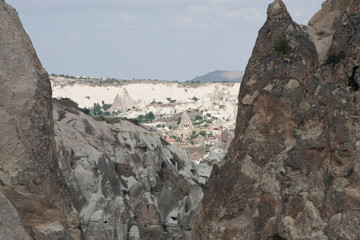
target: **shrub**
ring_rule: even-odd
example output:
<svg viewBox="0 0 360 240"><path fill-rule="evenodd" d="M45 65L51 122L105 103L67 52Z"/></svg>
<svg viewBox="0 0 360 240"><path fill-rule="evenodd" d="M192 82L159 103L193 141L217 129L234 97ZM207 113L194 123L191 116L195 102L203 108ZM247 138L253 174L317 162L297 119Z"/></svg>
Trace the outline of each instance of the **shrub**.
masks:
<svg viewBox="0 0 360 240"><path fill-rule="evenodd" d="M152 122L155 118L155 117L154 113L150 111L150 112L145 115L139 115L137 119L140 123L148 123Z"/></svg>
<svg viewBox="0 0 360 240"><path fill-rule="evenodd" d="M287 38L285 33L282 33L279 39L275 42L274 47L275 50L282 58L288 54L289 54L289 47Z"/></svg>
<svg viewBox="0 0 360 240"><path fill-rule="evenodd" d="M198 99L195 95L191 100L194 100L192 101L196 102L200 99L199 98Z"/></svg>
<svg viewBox="0 0 360 240"><path fill-rule="evenodd" d="M197 115L195 118L195 120L202 120L204 118L200 115Z"/></svg>
<svg viewBox="0 0 360 240"><path fill-rule="evenodd" d="M166 99L171 103L175 103L177 101L175 100L174 100L169 97Z"/></svg>

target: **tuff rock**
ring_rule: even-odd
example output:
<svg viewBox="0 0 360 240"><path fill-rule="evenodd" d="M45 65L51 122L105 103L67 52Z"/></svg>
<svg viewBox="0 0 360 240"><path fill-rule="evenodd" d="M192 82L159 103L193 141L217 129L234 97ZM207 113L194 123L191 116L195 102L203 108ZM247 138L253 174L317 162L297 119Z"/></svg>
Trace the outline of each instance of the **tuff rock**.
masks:
<svg viewBox="0 0 360 240"><path fill-rule="evenodd" d="M202 197L197 165L192 162L185 151L176 148L165 141L155 132L141 126L136 122L123 119L113 119L109 122L99 121L81 112L75 103L69 100L52 101L51 87L47 72L43 69L30 40L23 28L15 10L0 0L0 133L0 239L33 239L40 240L57 239L61 240L86 239L189 239L196 209Z"/></svg>
<svg viewBox="0 0 360 240"><path fill-rule="evenodd" d="M0 1L0 114L0 174L1 210L0 239L26 239L30 236L35 237L41 235L43 239L56 239L60 235L75 239L80 239L79 219L74 211L69 193L59 170L54 151L54 135L51 98L52 94L47 72L43 69L30 40L24 30L15 10L3 1ZM54 232L53 225L58 226ZM17 226L20 221L23 227ZM27 233L20 229L25 229Z"/></svg>
<svg viewBox="0 0 360 240"><path fill-rule="evenodd" d="M126 119L113 119L106 122L97 120L77 109L71 101L61 100L54 103L54 113L57 153L60 168L71 193L72 200L80 217L81 227L85 239L189 239L194 215L202 196L202 188L197 184L198 178L198 167L188 157L186 151L178 149L161 139L158 133Z"/></svg>
<svg viewBox="0 0 360 240"><path fill-rule="evenodd" d="M309 26L301 26L293 21L281 0L277 0L269 5L267 21L260 30L253 52L246 69L240 91L235 137L223 163L219 166L215 165L204 191L204 197L198 208L194 222L192 235L193 239L355 239L359 239L360 235L359 223L360 219L360 124L359 119L360 47L360 0L329 0L324 3L321 11L310 21Z"/></svg>
<svg viewBox="0 0 360 240"><path fill-rule="evenodd" d="M122 94L121 98L119 94L117 94L109 110L110 112L119 110L123 112L125 112L129 110L130 109L136 108L137 104L136 103L131 97L125 87L122 92Z"/></svg>

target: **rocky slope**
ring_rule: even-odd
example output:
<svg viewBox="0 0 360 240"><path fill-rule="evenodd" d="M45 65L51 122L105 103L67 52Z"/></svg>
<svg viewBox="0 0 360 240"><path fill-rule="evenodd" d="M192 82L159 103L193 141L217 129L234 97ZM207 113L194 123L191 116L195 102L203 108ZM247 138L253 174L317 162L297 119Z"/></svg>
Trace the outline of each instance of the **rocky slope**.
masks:
<svg viewBox="0 0 360 240"><path fill-rule="evenodd" d="M27 239L31 236L37 239L54 239L58 238L67 239L80 239L79 220L72 205L70 195L59 170L54 151L54 135L51 99L52 92L47 73L42 67L30 40L24 30L15 10L2 0L0 0L0 114L0 174L1 210L0 239ZM21 219L22 225L18 225Z"/></svg>
<svg viewBox="0 0 360 240"><path fill-rule="evenodd" d="M202 197L202 189L197 183L199 178L197 165L190 160L184 150L180 150L162 140L158 134L124 119L112 119L110 123L100 122L73 107L70 101L55 102L54 111L55 128L59 165L70 191L74 205L78 211L81 222L81 226L85 239L189 239L194 214Z"/></svg>
<svg viewBox="0 0 360 240"><path fill-rule="evenodd" d="M359 89L360 43L360 0L329 0L324 3L322 9L310 22L310 26L300 26L293 21L281 0L275 0L269 7L267 20L261 29L252 54L245 72L239 97L236 135L225 161L221 166L215 166L204 193L204 197L197 212L192 239L358 239L360 235L358 224L360 219L360 186L360 161Z"/></svg>

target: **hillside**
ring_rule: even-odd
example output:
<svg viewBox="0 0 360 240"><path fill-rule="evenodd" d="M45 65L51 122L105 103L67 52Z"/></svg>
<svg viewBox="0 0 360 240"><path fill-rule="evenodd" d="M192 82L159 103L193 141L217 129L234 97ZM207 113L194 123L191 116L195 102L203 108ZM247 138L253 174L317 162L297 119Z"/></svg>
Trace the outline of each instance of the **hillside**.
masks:
<svg viewBox="0 0 360 240"><path fill-rule="evenodd" d="M108 79L82 78L59 76L50 76L54 98L68 98L74 101L87 112L95 117L103 117L115 116L135 119L143 124L156 128L163 138L175 145L187 151L193 161L201 161L208 153L213 148L227 149L234 134L237 104L237 99L240 83L183 83L148 80L138 80L132 81Z"/></svg>
<svg viewBox="0 0 360 240"><path fill-rule="evenodd" d="M211 72L201 76L198 76L191 80L190 82L241 82L243 77L243 75L244 73L240 71L227 71L218 70Z"/></svg>
<svg viewBox="0 0 360 240"><path fill-rule="evenodd" d="M112 104L112 110L121 110L121 117L136 118L141 114L145 114L151 111L156 115L167 118L177 113L194 110L206 112L225 121L234 122L236 117L237 99L240 83L188 83L170 82L149 80L127 81L112 83L94 84L79 78L68 78L56 76L50 78L53 91L53 97L58 98L69 98L78 103L81 108L85 107L90 108L96 103L100 103Z"/></svg>

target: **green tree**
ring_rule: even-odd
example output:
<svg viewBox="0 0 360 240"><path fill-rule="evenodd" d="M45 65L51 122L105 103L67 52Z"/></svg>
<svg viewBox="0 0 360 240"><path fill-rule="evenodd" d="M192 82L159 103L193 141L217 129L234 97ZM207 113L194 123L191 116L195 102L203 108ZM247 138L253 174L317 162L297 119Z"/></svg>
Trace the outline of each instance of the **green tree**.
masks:
<svg viewBox="0 0 360 240"><path fill-rule="evenodd" d="M199 132L200 135L204 137L206 137L206 131L203 130Z"/></svg>
<svg viewBox="0 0 360 240"><path fill-rule="evenodd" d="M195 101L196 103L199 99L199 97L198 99L195 95L191 100Z"/></svg>

